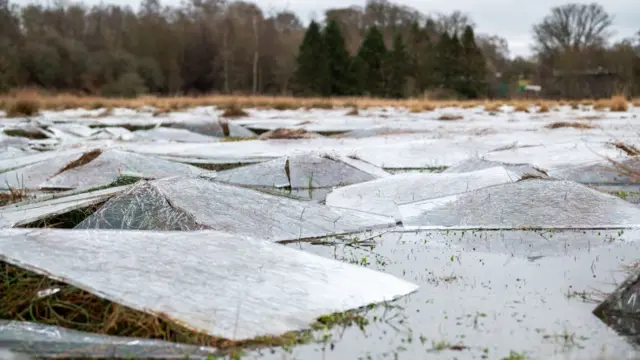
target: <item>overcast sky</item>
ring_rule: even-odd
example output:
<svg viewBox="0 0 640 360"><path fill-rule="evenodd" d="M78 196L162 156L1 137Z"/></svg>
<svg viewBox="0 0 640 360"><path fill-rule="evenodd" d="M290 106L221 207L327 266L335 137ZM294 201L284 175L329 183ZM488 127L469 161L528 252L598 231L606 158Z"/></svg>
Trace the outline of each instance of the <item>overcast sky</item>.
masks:
<svg viewBox="0 0 640 360"><path fill-rule="evenodd" d="M533 24L539 22L549 11L551 7L567 3L567 1L551 0L447 0L391 0L395 3L410 6L424 13L435 12L443 12L448 13L455 10L459 10L468 13L477 25L476 32L500 35L508 40L512 56L519 55L528 55L531 38L531 28ZM313 17L321 19L325 9L355 5L364 6L366 0L252 0L257 4L267 13L271 10L289 10L295 12L305 23ZM601 3L610 14L614 16L614 30L617 38L630 37L640 29L640 0L602 0ZM123 5L130 4L137 8L139 1L119 0L83 0L84 3L92 5L102 2ZM161 0L163 5L178 5L181 0ZM30 0L16 0L20 4L30 3Z"/></svg>

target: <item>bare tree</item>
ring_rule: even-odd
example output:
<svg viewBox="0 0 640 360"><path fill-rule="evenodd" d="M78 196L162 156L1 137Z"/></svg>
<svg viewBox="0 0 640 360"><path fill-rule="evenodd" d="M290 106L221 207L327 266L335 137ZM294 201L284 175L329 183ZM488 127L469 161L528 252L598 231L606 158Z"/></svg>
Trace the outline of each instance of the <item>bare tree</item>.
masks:
<svg viewBox="0 0 640 360"><path fill-rule="evenodd" d="M570 3L552 8L551 13L544 18L542 22L533 26L534 50L539 53L546 53L557 50L572 50L576 51L588 47L603 46L613 34L610 30L614 18L599 4L595 3L586 4Z"/></svg>
<svg viewBox="0 0 640 360"><path fill-rule="evenodd" d="M446 32L450 34L462 34L466 26L474 27L477 25L473 21L468 14L456 10L449 14L440 13L436 13L433 19L436 27L437 32L441 33Z"/></svg>

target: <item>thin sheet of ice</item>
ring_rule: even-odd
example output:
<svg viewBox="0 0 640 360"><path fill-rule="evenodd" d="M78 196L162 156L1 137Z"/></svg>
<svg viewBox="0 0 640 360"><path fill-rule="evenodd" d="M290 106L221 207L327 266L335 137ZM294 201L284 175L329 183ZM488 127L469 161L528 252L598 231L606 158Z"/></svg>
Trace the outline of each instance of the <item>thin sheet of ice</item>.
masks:
<svg viewBox="0 0 640 360"><path fill-rule="evenodd" d="M147 358L170 359L182 359L187 358L204 359L208 357L221 355L217 349L176 343L172 342L139 338L111 336L78 331L54 326L30 322L0 320L0 349L5 348L18 353L27 355L48 357L83 358Z"/></svg>
<svg viewBox="0 0 640 360"><path fill-rule="evenodd" d="M207 227L213 229L241 235L254 236L273 241L281 241L317 237L333 234L342 234L374 228L394 226L396 222L391 218L363 212L344 209L337 209L314 203L296 200L236 186L227 185L200 178L182 178L177 177L147 182L140 182L125 194L111 199L100 209L77 226L78 229L96 228L103 229L164 230ZM167 219L162 221L153 221L154 218Z"/></svg>
<svg viewBox="0 0 640 360"><path fill-rule="evenodd" d="M542 169L547 170L562 168L567 168L592 164L602 163L606 161L606 157L617 159L621 158L622 152L609 145L601 143L595 143L577 142L575 143L566 143L549 145L534 147L524 147L493 152L485 154L483 158L490 161L495 161L504 163L519 164L527 163Z"/></svg>
<svg viewBox="0 0 640 360"><path fill-rule="evenodd" d="M11 205L0 208L0 228L15 227L21 226L50 217L104 202L110 198L128 189L131 185L116 187L86 192L67 196L63 196L50 199L22 204Z"/></svg>
<svg viewBox="0 0 640 360"><path fill-rule="evenodd" d="M51 127L48 129L56 128L66 132L73 135L86 138L96 133L100 129L91 128L87 125L74 123L69 123L65 124L56 124L55 127Z"/></svg>
<svg viewBox="0 0 640 360"><path fill-rule="evenodd" d="M82 154L87 149L77 148L72 148L70 149L55 151L39 152L27 155L26 156L12 157L5 159L0 159L0 172L4 172L8 171L32 164L44 161L48 161L55 158L78 154Z"/></svg>
<svg viewBox="0 0 640 360"><path fill-rule="evenodd" d="M133 134L137 137L153 140L165 141L188 142L215 142L220 141L219 138L204 135L190 131L186 129L161 127L157 127L149 130L142 130L134 131Z"/></svg>
<svg viewBox="0 0 640 360"><path fill-rule="evenodd" d="M479 158L470 158L454 165L441 172L444 173L465 173L499 166L504 168L511 172L518 174L520 176L528 174L539 176L546 176L543 172L528 164L507 164L494 161L490 161Z"/></svg>
<svg viewBox="0 0 640 360"><path fill-rule="evenodd" d="M336 207L354 209L387 216L392 216L397 220L401 220L398 205L405 203L445 196L461 193L489 186L517 181L519 176L501 167L495 167L471 172L446 174L414 173L401 173L376 180L335 189L326 197L326 205Z"/></svg>
<svg viewBox="0 0 640 360"><path fill-rule="evenodd" d="M373 174L358 168L357 160L343 161L344 157L334 157L324 154L309 153L281 158L261 163L218 172L216 176L217 181L250 186L271 187L289 187L293 189L316 188L323 188L348 185L376 179L383 170L379 169ZM372 169L371 165L367 164L362 167L367 170Z"/></svg>
<svg viewBox="0 0 640 360"><path fill-rule="evenodd" d="M561 228L574 227L619 226L640 224L640 208L617 197L603 193L574 182L558 180L545 180L531 179L514 183L492 186L465 193L406 204L399 206L404 226L408 228L431 227L437 226L448 227L461 226L494 227L554 227Z"/></svg>
<svg viewBox="0 0 640 360"><path fill-rule="evenodd" d="M80 153L64 155L22 167L6 172L0 173L0 190L18 189L33 190L39 189L40 185L48 179L54 176L68 164L82 156Z"/></svg>
<svg viewBox="0 0 640 360"><path fill-rule="evenodd" d="M102 186L110 184L119 177L122 172L132 172L141 174L144 178L152 178L156 179L178 175L196 175L206 171L200 168L193 166L174 162L149 156L114 149L110 149L105 151L89 163L70 169L59 174L42 183L41 188L45 189L49 188L54 189L69 189Z"/></svg>
<svg viewBox="0 0 640 360"><path fill-rule="evenodd" d="M152 232L101 230L27 230L7 229L0 231L0 252L4 261L43 274L47 274L79 288L134 309L152 314L162 314L191 329L227 339L241 340L305 329L320 316L357 308L373 303L392 300L417 290L415 285L399 278L358 266L328 259L261 240L219 232Z"/></svg>
<svg viewBox="0 0 640 360"><path fill-rule="evenodd" d="M585 184L612 185L626 185L634 183L634 179L626 174L625 170L616 168L616 166L610 163L604 162L605 163L558 169L553 169L549 171L549 175L556 178L574 181ZM621 162L623 166L636 171L640 171L640 158L636 157L632 157Z"/></svg>

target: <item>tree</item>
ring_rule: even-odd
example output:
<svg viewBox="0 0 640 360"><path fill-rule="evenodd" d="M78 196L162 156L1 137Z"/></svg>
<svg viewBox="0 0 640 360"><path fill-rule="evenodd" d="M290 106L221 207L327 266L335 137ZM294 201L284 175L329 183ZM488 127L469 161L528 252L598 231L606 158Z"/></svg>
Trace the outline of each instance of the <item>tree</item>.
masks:
<svg viewBox="0 0 640 360"><path fill-rule="evenodd" d="M326 54L328 78L329 81L328 90L329 95L336 95L340 96L352 94L354 90L354 85L353 76L350 71L350 57L345 45L345 41L340 28L337 22L333 20L329 20L324 30L323 37ZM316 66L322 66L320 63Z"/></svg>
<svg viewBox="0 0 640 360"><path fill-rule="evenodd" d="M550 14L545 17L542 22L533 26L534 50L539 53L547 53L560 50L577 50L588 47L605 45L612 34L609 30L613 22L613 17L606 12L602 6L596 3L584 4L570 3L561 6L553 7Z"/></svg>
<svg viewBox="0 0 640 360"><path fill-rule="evenodd" d="M328 75L326 66L321 66L326 63L324 40L323 40L319 24L312 20L300 46L297 58L297 66L294 77L295 85L297 93L307 95L320 95L327 94L328 90Z"/></svg>
<svg viewBox="0 0 640 360"><path fill-rule="evenodd" d="M481 51L476 44L474 32L471 26L467 26L464 31L462 38L462 47L461 66L461 72L464 78L463 82L459 88L458 91L468 98L476 98L485 91L484 83L486 76L486 61Z"/></svg>
<svg viewBox="0 0 640 360"><path fill-rule="evenodd" d="M402 37L398 32L394 37L392 50L389 57L388 68L389 77L387 85L387 92L390 97L397 98L401 98L405 96L405 86L406 84L408 57Z"/></svg>
<svg viewBox="0 0 640 360"><path fill-rule="evenodd" d="M417 22L414 22L409 30L406 43L408 60L407 70L409 75L413 80L414 93L422 94L427 88L432 86L434 82L434 48L429 35L427 27L421 28Z"/></svg>
<svg viewBox="0 0 640 360"><path fill-rule="evenodd" d="M385 94L385 60L387 56L387 51L381 31L376 26L372 26L367 32L363 42L356 56L356 65L358 72L360 89L365 93L374 96L383 97Z"/></svg>

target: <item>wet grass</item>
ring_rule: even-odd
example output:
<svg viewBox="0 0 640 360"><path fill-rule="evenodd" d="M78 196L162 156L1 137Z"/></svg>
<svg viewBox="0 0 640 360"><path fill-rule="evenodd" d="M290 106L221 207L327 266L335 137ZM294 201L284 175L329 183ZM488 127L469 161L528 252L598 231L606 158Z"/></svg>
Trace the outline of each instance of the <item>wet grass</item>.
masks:
<svg viewBox="0 0 640 360"><path fill-rule="evenodd" d="M88 207L74 210L61 214L50 217L20 226L23 228L45 228L68 229L73 229L85 219L97 211L106 201Z"/></svg>
<svg viewBox="0 0 640 360"><path fill-rule="evenodd" d="M9 186L9 190L6 192L0 193L0 207L17 203L21 202L29 198L28 190L21 188L13 187Z"/></svg>
<svg viewBox="0 0 640 360"><path fill-rule="evenodd" d="M370 323L364 315L375 306L371 305L352 311L325 315L317 319L307 330L287 333L277 336L266 336L248 340L236 341L212 336L186 328L172 321L168 315L163 313L149 314L104 299L61 281L54 280L0 260L0 319L34 322L93 333L117 336L137 337L170 341L194 345L211 346L236 355L243 349L248 349L267 347L284 347L326 340L326 334L329 329L355 326L362 329Z"/></svg>
<svg viewBox="0 0 640 360"><path fill-rule="evenodd" d="M245 137L233 136L226 136L219 139L223 142L237 142L242 141L257 140L258 138L258 136L249 136Z"/></svg>
<svg viewBox="0 0 640 360"><path fill-rule="evenodd" d="M117 127L124 128L132 132L140 130L150 130L156 127L156 125L144 125L122 124L115 125L105 124L91 124L87 126L93 129L97 129L108 128Z"/></svg>
<svg viewBox="0 0 640 360"><path fill-rule="evenodd" d="M6 129L3 131L7 136L18 137L22 137L36 140L47 139L48 137L46 134L40 131L31 131L23 129Z"/></svg>
<svg viewBox="0 0 640 360"><path fill-rule="evenodd" d="M585 129L593 129L599 127L597 126L586 123L578 122L555 122L545 126L545 128L550 129L568 128Z"/></svg>
<svg viewBox="0 0 640 360"><path fill-rule="evenodd" d="M57 172L54 176L64 172L68 170L82 166L94 160L103 153L101 149L96 149L85 153L79 158L69 163Z"/></svg>
<svg viewBox="0 0 640 360"><path fill-rule="evenodd" d="M448 121L463 120L464 118L464 116L458 115L448 114L444 114L440 116L439 115L438 120L444 121Z"/></svg>

